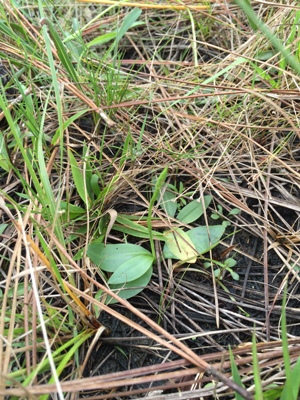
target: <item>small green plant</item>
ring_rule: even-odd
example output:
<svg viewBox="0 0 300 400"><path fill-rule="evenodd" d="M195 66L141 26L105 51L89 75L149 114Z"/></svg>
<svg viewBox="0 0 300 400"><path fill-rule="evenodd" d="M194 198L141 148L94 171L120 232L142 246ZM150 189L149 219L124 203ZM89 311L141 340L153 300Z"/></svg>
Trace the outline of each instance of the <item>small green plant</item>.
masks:
<svg viewBox="0 0 300 400"><path fill-rule="evenodd" d="M282 345L286 380L284 386L279 386L273 383L269 386L263 389L256 342L255 334L253 334L252 341L253 368L255 388L254 399L259 400L263 399L268 400L295 400L299 399L300 385L300 357L298 358L292 370L290 362L290 356L288 346L288 341L286 319L286 313L285 309L286 303L286 289L285 289L282 303L281 326ZM239 373L237 364L235 362L231 349L229 349L231 368L233 380L240 386L244 387ZM242 397L236 392L235 397L236 400L242 400Z"/></svg>
<svg viewBox="0 0 300 400"><path fill-rule="evenodd" d="M114 218L112 229L137 238L146 239L150 241L151 252L145 249L141 245L124 243L118 244L105 244L106 232L102 229L100 236L89 245L87 254L90 258L101 270L105 275L109 287L117 292L120 297L129 298L139 293L149 283L152 273L152 266L155 260L155 250L151 243L154 239L164 242L163 253L164 258L178 260L174 268L185 263L194 264L198 257L206 253L217 245L220 241L230 223L229 221L223 221L220 225L203 226L187 229L187 225L198 220L208 207L212 200L212 195L206 195L199 199L183 203L174 185L164 184L167 174L167 168L159 176L153 180L153 190L147 217L142 218L133 216L119 215ZM176 222L168 229L161 232L152 229L152 225L159 220L152 217L152 210L155 203L162 208L169 218L175 218ZM235 263L233 259L227 259L223 264L219 262L219 275L223 268L230 272L234 279L238 279L238 275L231 270ZM110 297L107 301L115 302Z"/></svg>

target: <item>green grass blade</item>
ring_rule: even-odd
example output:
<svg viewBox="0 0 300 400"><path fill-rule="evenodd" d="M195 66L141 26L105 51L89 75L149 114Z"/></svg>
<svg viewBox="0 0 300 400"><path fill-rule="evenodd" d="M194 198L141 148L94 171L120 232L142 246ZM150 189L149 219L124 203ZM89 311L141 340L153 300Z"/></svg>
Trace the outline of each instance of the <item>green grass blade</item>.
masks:
<svg viewBox="0 0 300 400"><path fill-rule="evenodd" d="M52 24L49 19L45 18L43 18L40 22L42 26L46 25L48 28L51 39L52 39L57 51L58 57L68 73L71 79L74 83L78 83L79 82L76 71L68 54L67 48L66 48Z"/></svg>
<svg viewBox="0 0 300 400"><path fill-rule="evenodd" d="M119 42L126 33L134 24L141 14L142 12L142 10L138 8L133 8L126 16L120 28L117 33L116 38L116 44L117 46Z"/></svg>
<svg viewBox="0 0 300 400"><path fill-rule="evenodd" d="M152 254L154 258L154 260L156 260L156 256L153 238L152 229L152 212L154 205L154 204L158 197L163 185L164 185L168 172L168 167L165 167L164 169L156 180L155 189L152 196L150 200L148 212L147 223L148 228L149 232L149 237L151 248Z"/></svg>
<svg viewBox="0 0 300 400"><path fill-rule="evenodd" d="M261 380L260 376L260 372L258 356L257 351L256 340L255 333L253 333L252 343L252 347L253 367L254 378L255 390L255 394L254 396L255 400L262 400L263 398L263 393Z"/></svg>
<svg viewBox="0 0 300 400"><path fill-rule="evenodd" d="M250 2L243 0L235 0L236 4L242 9L247 16L250 24L258 28L271 43L277 51L279 51L286 60L286 61L294 70L300 76L300 63L296 59L291 53L290 50L286 49L282 43L269 29L263 22L260 18L258 18L251 6Z"/></svg>
<svg viewBox="0 0 300 400"><path fill-rule="evenodd" d="M288 345L287 331L286 318L286 312L285 308L287 299L286 298L286 284L285 287L283 298L281 318L282 341L284 364L286 381L280 400L295 400L298 398L293 396L293 385L291 367L290 363L290 359Z"/></svg>
<svg viewBox="0 0 300 400"><path fill-rule="evenodd" d="M244 387L236 364L234 358L231 348L229 348L229 354L230 358L231 368L232 373L233 381L239 385L239 386ZM235 399L237 400L241 400L245 399L238 393L235 393Z"/></svg>

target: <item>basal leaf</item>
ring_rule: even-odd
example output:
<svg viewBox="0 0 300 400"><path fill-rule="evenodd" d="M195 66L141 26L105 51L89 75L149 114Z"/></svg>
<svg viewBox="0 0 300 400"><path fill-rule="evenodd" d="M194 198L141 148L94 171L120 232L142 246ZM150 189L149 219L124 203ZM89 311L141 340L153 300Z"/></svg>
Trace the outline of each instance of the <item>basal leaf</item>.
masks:
<svg viewBox="0 0 300 400"><path fill-rule="evenodd" d="M195 251L195 246L189 237L186 232L179 228L169 231L164 232L164 234L166 245L164 251L164 255L167 259L166 254L168 254L167 249L173 255L167 258L173 258L192 263L195 263L198 255L196 249Z"/></svg>
<svg viewBox="0 0 300 400"><path fill-rule="evenodd" d="M218 244L222 237L225 231L227 224L223 224L221 225L215 225L207 227L205 226L200 226L192 229L187 232L188 237L189 237L197 251L201 254L205 253Z"/></svg>
<svg viewBox="0 0 300 400"><path fill-rule="evenodd" d="M105 246L99 239L90 244L87 251L87 255L89 256L93 263L100 267L103 270L107 272L114 272L124 263L136 257L141 256L147 257L152 256L150 252L140 246L132 244L109 244Z"/></svg>
<svg viewBox="0 0 300 400"><path fill-rule="evenodd" d="M200 200L195 200L190 202L184 207L180 211L177 216L177 219L182 222L188 224L195 221L202 216L204 211L203 206L201 198ZM212 195L206 195L208 196L204 196L204 200L205 210L208 207L212 199Z"/></svg>
<svg viewBox="0 0 300 400"><path fill-rule="evenodd" d="M122 298L124 299L128 299L136 295L142 291L148 284L151 278L152 274L152 267L150 267L146 272L146 273L139 278L124 285L125 284L120 284L116 285L112 284L111 283L110 288L117 294ZM107 304L112 304L118 302L113 298L109 296L108 297L106 301Z"/></svg>
<svg viewBox="0 0 300 400"><path fill-rule="evenodd" d="M9 172L12 167L12 166L8 152L3 133L0 130L0 162L1 168L7 172Z"/></svg>
<svg viewBox="0 0 300 400"><path fill-rule="evenodd" d="M148 255L144 254L133 257L121 264L109 279L108 282L109 285L114 284L125 284L129 282L133 281L139 278L146 273L146 272L151 266L153 262L153 258L151 254Z"/></svg>
<svg viewBox="0 0 300 400"><path fill-rule="evenodd" d="M76 188L77 191L79 195L84 202L85 204L87 201L87 195L85 189L84 181L81 169L80 168L71 150L69 150L68 153L73 177Z"/></svg>
<svg viewBox="0 0 300 400"><path fill-rule="evenodd" d="M166 190L163 195L162 202L161 200L160 206L161 206L168 216L173 217L175 216L177 209L176 194L166 189Z"/></svg>

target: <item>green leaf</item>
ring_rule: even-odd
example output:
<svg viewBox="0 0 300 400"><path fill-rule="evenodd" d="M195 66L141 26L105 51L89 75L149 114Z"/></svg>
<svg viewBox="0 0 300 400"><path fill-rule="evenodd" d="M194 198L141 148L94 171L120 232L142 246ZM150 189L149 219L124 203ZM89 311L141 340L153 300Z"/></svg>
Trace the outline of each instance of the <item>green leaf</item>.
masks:
<svg viewBox="0 0 300 400"><path fill-rule="evenodd" d="M149 239L149 235L150 236L148 227L146 227L133 221L125 216L119 214L116 220L119 224L114 224L113 229L139 238L145 238ZM163 240L164 242L164 237L162 233L154 231L152 231L153 238L156 240Z"/></svg>
<svg viewBox="0 0 300 400"><path fill-rule="evenodd" d="M235 259L231 258L227 258L224 263L226 269L226 267L232 268L233 267L237 264L237 261Z"/></svg>
<svg viewBox="0 0 300 400"><path fill-rule="evenodd" d="M93 46L99 46L108 42L116 38L117 33L115 30L114 32L110 32L103 35L97 37L88 43L87 44L87 48L89 48Z"/></svg>
<svg viewBox="0 0 300 400"><path fill-rule="evenodd" d="M101 192L101 190L99 186L99 176L97 174L93 174L91 177L91 181L90 182L91 188L95 196L98 197Z"/></svg>
<svg viewBox="0 0 300 400"><path fill-rule="evenodd" d="M207 227L205 226L200 226L192 229L187 232L187 234L191 240L199 254L203 254L205 253L218 244L225 231L228 224L224 223L221 225L215 225Z"/></svg>
<svg viewBox="0 0 300 400"><path fill-rule="evenodd" d="M146 272L146 273L139 278L124 285L125 284L114 285L110 285L110 289L114 290L120 297L124 299L128 299L136 295L142 291L148 284L151 278L152 274L152 267L150 267ZM108 297L106 301L106 304L112 304L117 302L118 301L113 298L109 296Z"/></svg>
<svg viewBox="0 0 300 400"><path fill-rule="evenodd" d="M68 51L64 44L61 40L57 32L49 19L45 18L44 18L40 21L41 25L47 25L51 38L53 41L57 51L58 56L61 62L65 68L73 82L75 83L79 83L79 81L74 67L72 61L68 55Z"/></svg>
<svg viewBox="0 0 300 400"><path fill-rule="evenodd" d="M134 24L141 14L142 12L142 10L138 8L133 8L125 17L120 29L118 30L116 38L116 44L118 44L118 43L126 33Z"/></svg>
<svg viewBox="0 0 300 400"><path fill-rule="evenodd" d="M300 390L300 357L299 357L292 371L291 375L292 387L292 391L294 398L294 399L298 399L299 394Z"/></svg>
<svg viewBox="0 0 300 400"><path fill-rule="evenodd" d="M2 132L0 130L0 162L1 168L7 172L9 172L12 167L12 166L9 155L7 149L4 136Z"/></svg>
<svg viewBox="0 0 300 400"><path fill-rule="evenodd" d="M144 254L133 257L125 262L123 262L120 266L113 274L109 279L108 282L109 285L114 284L122 284L133 281L139 278L146 273L151 266L153 262L153 258L150 252L148 255Z"/></svg>
<svg viewBox="0 0 300 400"><path fill-rule="evenodd" d="M115 39L115 44L119 44L118 43L130 28L144 24L143 22L136 22L136 21L139 17L142 11L141 9L135 8L128 14L127 14L119 30L112 31L97 37L88 43L87 46L89 48L93 46L99 46L104 44L114 39Z"/></svg>
<svg viewBox="0 0 300 400"><path fill-rule="evenodd" d="M231 348L229 348L229 352L230 358L231 368L233 380L236 383L241 387L244 387L236 364L234 358ZM242 400L245 398L236 392L235 395L235 400Z"/></svg>
<svg viewBox="0 0 300 400"><path fill-rule="evenodd" d="M270 42L275 49L279 51L282 55L283 59L285 59L288 64L293 68L298 75L300 75L300 65L297 59L290 50L290 49L283 44L274 34L263 21L263 20L256 15L249 0L235 0L235 2L245 13L251 25L254 29L259 29Z"/></svg>
<svg viewBox="0 0 300 400"><path fill-rule="evenodd" d="M257 350L256 340L255 333L253 333L252 338L252 351L253 363L254 383L255 391L254 398L255 400L259 400L263 399L263 392L261 378L258 355Z"/></svg>
<svg viewBox="0 0 300 400"><path fill-rule="evenodd" d="M151 253L142 247L137 245L131 244L109 244L105 246L101 239L97 239L89 245L87 252L88 257L89 256L93 263L100 267L103 270L107 272L114 272L124 263L132 259L140 256L145 257L152 257Z"/></svg>
<svg viewBox="0 0 300 400"><path fill-rule="evenodd" d="M3 233L7 227L9 225L5 223L2 224L0 224L0 234L4 234Z"/></svg>
<svg viewBox="0 0 300 400"><path fill-rule="evenodd" d="M237 281L239 280L239 274L238 274L235 272L230 268L228 268L229 271L233 279Z"/></svg>
<svg viewBox="0 0 300 400"><path fill-rule="evenodd" d="M85 109L83 110L82 110L68 118L63 124L63 130L67 129L72 123L86 113L88 111ZM51 141L51 144L53 145L57 144L56 143L59 138L61 132L59 127L56 131L56 132Z"/></svg>
<svg viewBox="0 0 300 400"><path fill-rule="evenodd" d="M86 212L82 207L78 206L68 203L65 201L61 201L60 206L60 210L64 212L61 219L66 220L67 215L71 221L72 220L85 214Z"/></svg>
<svg viewBox="0 0 300 400"><path fill-rule="evenodd" d="M179 228L177 228L171 231L165 231L163 235L164 235L166 243L164 250L164 254L165 258L172 258L192 263L196 262L198 254L193 243L186 232ZM171 257L169 256L171 252Z"/></svg>
<svg viewBox="0 0 300 400"><path fill-rule="evenodd" d="M199 201L195 200L189 203L178 213L177 218L180 221L184 223L188 224L195 221L202 216L204 211L203 209L203 205L201 199ZM204 196L204 200L205 210L208 207L212 199L212 195L206 195L208 196Z"/></svg>
<svg viewBox="0 0 300 400"><path fill-rule="evenodd" d="M69 148L68 152L69 158L70 163L75 186L79 195L86 205L88 199L87 198L87 193L86 193L84 181L82 173L80 168L71 150Z"/></svg>
<svg viewBox="0 0 300 400"><path fill-rule="evenodd" d="M242 211L240 209L236 208L232 209L229 213L228 216L232 215L236 215L240 213Z"/></svg>
<svg viewBox="0 0 300 400"><path fill-rule="evenodd" d="M164 193L163 192L162 202L160 203L160 207L161 206L168 216L173 217L175 216L178 206L176 200L176 194L167 189L166 189Z"/></svg>

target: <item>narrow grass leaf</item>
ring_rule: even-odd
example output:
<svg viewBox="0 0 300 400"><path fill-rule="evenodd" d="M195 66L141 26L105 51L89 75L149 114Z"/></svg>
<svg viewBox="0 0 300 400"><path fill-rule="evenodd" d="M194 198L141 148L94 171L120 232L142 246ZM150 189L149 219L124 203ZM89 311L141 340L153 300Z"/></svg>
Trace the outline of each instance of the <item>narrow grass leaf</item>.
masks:
<svg viewBox="0 0 300 400"><path fill-rule="evenodd" d="M126 33L134 24L137 19L138 19L142 12L142 10L138 8L133 8L126 16L120 28L117 33L116 38L116 44L118 44L118 43Z"/></svg>
<svg viewBox="0 0 300 400"><path fill-rule="evenodd" d="M168 172L168 167L165 167L158 177L157 178L154 191L149 203L147 222L147 228L148 226L150 244L153 257L155 258L156 256L153 238L152 227L152 211L155 203L166 180Z"/></svg>
<svg viewBox="0 0 300 400"><path fill-rule="evenodd" d="M116 38L117 34L117 33L115 30L114 32L110 32L103 35L97 37L88 43L86 44L87 48L89 48L93 46L99 46L108 42Z"/></svg>
<svg viewBox="0 0 300 400"><path fill-rule="evenodd" d="M300 387L300 357L299 357L292 371L291 377L292 385L292 391L293 399L299 399Z"/></svg>
<svg viewBox="0 0 300 400"><path fill-rule="evenodd" d="M294 383L292 380L292 375L290 362L290 358L288 346L287 330L286 319L286 310L285 310L287 298L286 293L286 285L285 285L283 298L282 303L281 323L282 337L283 356L284 360L285 374L286 380L282 394L280 400L296 400L297 396L293 397L293 389Z"/></svg>
<svg viewBox="0 0 300 400"><path fill-rule="evenodd" d="M253 364L254 382L255 388L255 392L254 396L255 400L262 400L263 398L263 393L261 380L260 376L260 372L258 356L257 351L256 340L255 333L253 333L252 342L252 350Z"/></svg>
<svg viewBox="0 0 300 400"><path fill-rule="evenodd" d="M144 238L148 238L150 237L149 228L142 225L122 215L118 215L116 222L119 224L114 224L114 225L113 229L131 235L135 237ZM156 240L164 240L164 237L162 233L151 230L152 237Z"/></svg>
<svg viewBox="0 0 300 400"><path fill-rule="evenodd" d="M229 354L230 358L231 368L232 373L233 381L239 385L239 386L244 387L236 364L234 358L231 348L229 348ZM240 393L235 393L235 400L242 400L245 398L239 394Z"/></svg>
<svg viewBox="0 0 300 400"><path fill-rule="evenodd" d="M68 128L74 121L78 119L88 111L85 109L78 112L67 119L63 124L63 128L64 130ZM60 129L57 129L56 133L55 134L52 139L51 143L52 145L56 144L57 140L59 139L60 133Z"/></svg>
<svg viewBox="0 0 300 400"><path fill-rule="evenodd" d="M48 27L51 39L52 39L56 48L58 56L60 60L63 65L74 83L78 83L79 82L76 71L68 54L68 50L67 49L61 40L57 32L53 26L50 20L46 18L43 18L40 22L42 26L45 25Z"/></svg>
<svg viewBox="0 0 300 400"><path fill-rule="evenodd" d="M250 23L256 26L264 35L267 38L277 51L279 51L285 59L287 63L291 66L298 75L300 75L300 65L298 61L292 54L291 50L284 47L282 43L274 34L255 13L249 1L241 0L235 0L236 4L243 10L247 17Z"/></svg>
<svg viewBox="0 0 300 400"><path fill-rule="evenodd" d="M3 233L7 227L9 225L5 223L2 224L0 224L0 234L4 234Z"/></svg>

